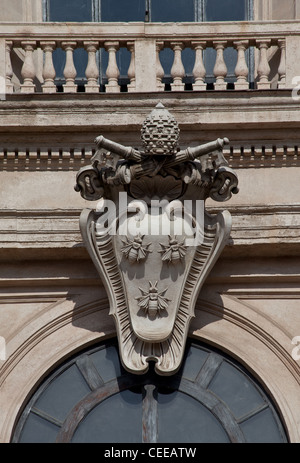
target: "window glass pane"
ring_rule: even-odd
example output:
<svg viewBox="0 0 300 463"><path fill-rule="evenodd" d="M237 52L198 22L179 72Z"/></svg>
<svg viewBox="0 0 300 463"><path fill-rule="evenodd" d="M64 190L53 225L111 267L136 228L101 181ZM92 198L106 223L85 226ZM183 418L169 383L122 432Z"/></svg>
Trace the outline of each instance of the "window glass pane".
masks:
<svg viewBox="0 0 300 463"><path fill-rule="evenodd" d="M49 0L49 16L48 21L57 21L80 22L87 22L92 21L92 0Z"/></svg>
<svg viewBox="0 0 300 463"><path fill-rule="evenodd" d="M194 0L152 0L151 3L152 8L151 11L151 21L156 22L191 22L195 20Z"/></svg>
<svg viewBox="0 0 300 463"><path fill-rule="evenodd" d="M224 443L229 442L227 435L219 422L210 411L196 400L180 392L179 391L165 393L158 393L157 401L158 405L158 426L159 442L178 442L178 438L183 443L191 443L195 442L202 443L214 443L212 442Z"/></svg>
<svg viewBox="0 0 300 463"><path fill-rule="evenodd" d="M90 392L89 388L83 377L76 366L74 365L68 369L56 378L55 382L51 382L45 391L37 401L35 405L36 408L46 413L52 417L63 422L67 415L76 404L79 401Z"/></svg>
<svg viewBox="0 0 300 463"><path fill-rule="evenodd" d="M121 371L119 358L117 348L113 346L103 349L99 350L89 356L92 361L104 382L114 379L116 377L121 375Z"/></svg>
<svg viewBox="0 0 300 463"><path fill-rule="evenodd" d="M73 437L72 443L100 443L127 442L135 443L142 442L142 393L135 393L129 390L125 390L107 399L94 408L80 424Z"/></svg>
<svg viewBox="0 0 300 463"><path fill-rule="evenodd" d="M279 430L278 424L276 422L270 409L268 409L263 411L252 417L240 425L247 443L276 443L281 442L284 440Z"/></svg>
<svg viewBox="0 0 300 463"><path fill-rule="evenodd" d="M192 381L195 380L200 370L204 364L209 354L205 351L196 347L191 346L184 360L182 376Z"/></svg>
<svg viewBox="0 0 300 463"><path fill-rule="evenodd" d="M101 21L106 22L118 22L140 21L144 21L145 17L145 0L101 0L101 9L100 13Z"/></svg>
<svg viewBox="0 0 300 463"><path fill-rule="evenodd" d="M31 413L26 421L26 425L23 429L19 443L54 443L56 439L59 428L55 425L32 413Z"/></svg>
<svg viewBox="0 0 300 463"><path fill-rule="evenodd" d="M246 19L246 0L205 0L204 19L206 21L235 21L242 20Z"/></svg>
<svg viewBox="0 0 300 463"><path fill-rule="evenodd" d="M125 375L129 388L125 390L114 390L110 396L103 400L103 390L93 391L93 398L98 397L94 407L86 416L86 408L90 402L89 389L75 362L78 357L74 358L65 367L55 371L47 381L33 397L23 412L17 425L13 442L49 443L55 442L68 412L76 405L79 419L74 424L76 429L73 436L68 436L72 442L91 443L135 443L142 442L143 426L150 422L157 423L158 442L204 443L229 441L232 427L227 425L226 410L221 401L227 404L231 415L241 416L240 426L247 442L286 442L284 430L276 413L268 398L261 389L249 376L243 368L224 358L221 365L210 363L210 374L214 376L203 396L202 386L189 382L195 380L198 373L211 351L207 348L199 346L193 341L188 349L188 354L177 378L169 377L162 378L155 375L153 371L137 379L133 375L125 373L119 362L118 346L114 343L102 345L79 354L79 358L88 355L93 364L91 375L96 367L103 379L105 390L109 389L110 381L120 374ZM209 410L218 399L222 409L224 421L220 422L213 412L219 408ZM142 384L151 384L156 387L152 396L147 395ZM182 371L184 380L179 381ZM142 383L137 386L136 381Z"/></svg>
<svg viewBox="0 0 300 463"><path fill-rule="evenodd" d="M221 400L225 402L232 411L237 419L254 410L265 403L263 398L256 388L249 380L246 375L242 374L239 370L234 367L227 362L223 362L209 386L209 390L215 393Z"/></svg>

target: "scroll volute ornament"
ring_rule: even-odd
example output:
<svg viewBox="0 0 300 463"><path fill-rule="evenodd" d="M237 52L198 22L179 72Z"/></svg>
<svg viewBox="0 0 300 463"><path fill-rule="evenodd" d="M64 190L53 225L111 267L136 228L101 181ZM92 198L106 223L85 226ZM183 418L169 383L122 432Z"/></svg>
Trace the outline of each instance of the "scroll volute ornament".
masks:
<svg viewBox="0 0 300 463"><path fill-rule="evenodd" d="M183 150L178 147L180 129L174 118L160 102L146 119L141 129L142 151L124 146L100 136L95 140L98 149L92 159L92 164L79 170L75 189L86 199L99 201L95 210L86 209L81 213L80 226L83 240L107 291L110 305L110 314L114 317L118 336L121 361L126 369L132 373L143 374L148 370L150 360L154 361L156 373L163 375L172 375L180 368L190 322L194 314L195 303L205 280L226 244L231 228L231 216L227 210L214 216L208 214L205 209L205 200L210 197L217 201L225 201L238 192L238 181L234 171L230 169L222 153L222 147L230 142L226 138Z"/></svg>

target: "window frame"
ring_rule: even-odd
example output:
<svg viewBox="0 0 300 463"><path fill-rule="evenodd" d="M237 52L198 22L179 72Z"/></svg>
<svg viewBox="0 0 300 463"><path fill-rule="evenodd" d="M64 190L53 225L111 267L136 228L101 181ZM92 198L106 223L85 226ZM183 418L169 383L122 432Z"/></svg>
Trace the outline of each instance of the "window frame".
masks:
<svg viewBox="0 0 300 463"><path fill-rule="evenodd" d="M154 390L163 391L167 394L178 391L194 399L205 407L219 422L226 434L230 442L253 442L244 433L242 429L243 424L263 413L269 411L277 428L277 440L280 435L281 443L289 443L288 436L278 410L262 384L258 382L246 368L226 353L195 339L189 338L186 347L186 352L182 367L175 375L166 377L158 375L154 372L153 365L149 368L149 372L143 375L137 375L126 372L120 362L119 356L114 354L113 367L115 374L111 371L103 376L102 363L97 366L94 362L93 355L108 348L113 347L115 352L119 351L116 339L112 339L84 349L68 359L54 370L37 388L32 397L21 412L12 439L11 443L22 443L22 434L28 418L33 415L57 427L56 443L71 443L78 428L87 416L99 405L104 401L123 391L134 388L135 392L142 394L143 418L141 425L144 443L156 443L159 439L157 424L157 400ZM91 391L77 400L62 422L48 410L44 410L37 405L40 399L50 386L73 366L77 369L79 374ZM254 389L263 401L258 405L252 402L252 407L245 414L240 410L238 414L224 396L217 393L213 385L215 379L221 370L222 365L227 365L233 369L238 378ZM192 348L200 352L202 357L200 363L198 355L185 371L185 366ZM219 376L219 382L225 377ZM238 387L235 382L232 387Z"/></svg>
<svg viewBox="0 0 300 463"><path fill-rule="evenodd" d="M99 50L96 54L96 58L99 70L99 81L100 87L104 90L107 80L105 74L105 70L102 63L106 63L107 57L104 57L105 50ZM193 0L194 4L194 22L204 22L205 18L205 5L208 0ZM254 50L250 49L246 51L246 58L248 63L250 88L254 85ZM92 8L92 22L101 22L101 4L102 0L91 0ZM245 21L251 21L254 17L254 0L244 0L246 3L246 16ZM43 4L43 22L49 22L50 14L50 0L42 0ZM145 22L151 23L151 4L152 0L144 0L145 4ZM125 49L121 49L117 55L117 59L121 60L125 58L125 62L129 65L130 59L129 52ZM120 83L121 87L125 92L129 81L126 74L120 76ZM206 81L208 85L208 89L213 89L214 75L209 72L206 77ZM86 82L85 75L76 77L75 83L82 89ZM193 80L192 74L188 73L184 78L187 89L191 88ZM166 72L163 81L168 91L172 80L170 75ZM62 75L58 75L55 80L56 85L60 88L64 84L64 79ZM228 74L227 81L230 89L235 78L234 74ZM171 58L164 58L163 52L168 55L169 51L161 51L161 56L162 60L167 59L166 63L164 63L164 67L169 63ZM208 50L205 50L203 56L204 62L209 59ZM184 60L184 54L189 51L184 50L182 56ZM75 50L80 56L81 51ZM122 66L119 66L121 72Z"/></svg>
<svg viewBox="0 0 300 463"><path fill-rule="evenodd" d="M205 4L208 0L194 0L194 22L205 22ZM91 0L92 6L92 22L101 22L101 0ZM252 21L254 18L254 0L246 0L246 16L245 21ZM50 0L42 0L43 22L49 22L50 10L49 4ZM151 4L152 0L145 0L145 18L144 22L151 22Z"/></svg>

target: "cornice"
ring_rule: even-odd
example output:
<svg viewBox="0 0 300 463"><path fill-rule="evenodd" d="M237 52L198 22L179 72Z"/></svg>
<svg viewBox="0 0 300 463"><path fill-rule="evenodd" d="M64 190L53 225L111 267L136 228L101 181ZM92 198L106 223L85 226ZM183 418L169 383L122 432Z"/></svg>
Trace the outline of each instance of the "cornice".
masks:
<svg viewBox="0 0 300 463"><path fill-rule="evenodd" d="M29 129L38 128L48 133L54 131L58 132L82 130L135 130L140 127L149 111L160 101L171 111L182 129L197 130L203 128L212 130L217 126L230 130L234 127L245 128L269 128L299 127L300 121L299 102L292 99L292 89L278 89L276 90L218 91L196 92L189 91L177 92L161 92L147 93L89 94L83 93L69 94L59 93L48 95L39 93L33 94L8 94L0 106L0 132L25 132ZM214 117L210 117L213 111Z"/></svg>
<svg viewBox="0 0 300 463"><path fill-rule="evenodd" d="M19 41L23 40L29 36L38 41L46 39L51 40L63 40L67 37L72 36L76 36L76 40L80 41L89 40L91 36L97 38L97 40L120 39L120 36L127 37L129 40L135 37L148 38L150 39L159 37L160 40L172 40L175 35L177 40L183 39L188 39L193 40L200 37L204 40L212 40L217 34L221 35L223 39L230 40L236 40L241 37L253 40L253 35L257 35L261 38L276 38L280 35L289 35L291 36L299 34L299 20L278 20L222 22L214 23L209 22L159 23L135 22L93 23L89 22L85 23L30 22L23 23L17 22L2 22L1 27L0 37L5 37Z"/></svg>
<svg viewBox="0 0 300 463"><path fill-rule="evenodd" d="M53 172L58 171L76 171L81 167L89 164L91 158L96 151L92 143L86 143L78 142L75 146L70 140L65 140L60 144L50 143L47 145L45 141L39 143L37 140L35 146L31 141L28 145L21 143L15 144L6 142L0 145L0 171L49 171ZM229 146L224 148L223 153L230 167L234 168L245 169L250 167L255 168L282 167L296 167L300 165L300 138L293 141L284 142L275 140L273 142L260 140L246 141L245 143L237 141L232 141Z"/></svg>

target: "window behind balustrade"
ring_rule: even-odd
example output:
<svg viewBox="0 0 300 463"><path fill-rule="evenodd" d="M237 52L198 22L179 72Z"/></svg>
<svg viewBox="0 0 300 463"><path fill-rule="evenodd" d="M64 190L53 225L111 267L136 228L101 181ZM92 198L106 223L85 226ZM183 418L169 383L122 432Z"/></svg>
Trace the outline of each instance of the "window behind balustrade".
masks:
<svg viewBox="0 0 300 463"><path fill-rule="evenodd" d="M253 0L44 0L44 20L58 22L172 22L241 21L253 19ZM85 83L85 71L87 64L87 52L82 49L76 49L74 53L74 61L77 72L77 84ZM127 83L127 72L130 62L130 52L122 47L117 54L117 63L120 70L120 85ZM187 48L182 51L182 59L186 74L184 81L188 86L192 81L192 71L195 59L195 51ZM174 52L168 47L160 52L160 59L166 75L163 80L167 85L170 81L170 72L173 62ZM234 72L237 56L236 50L228 47L223 54L228 70L228 74L226 80L230 83L235 79ZM208 84L214 81L213 69L217 52L211 48L204 51L204 62L207 73L206 80ZM54 60L57 76L57 85L64 83L63 74L65 59L65 54L61 49L57 49L54 54ZM108 62L108 53L104 50L100 50L96 57L99 68L100 82L102 86L107 82L105 72ZM250 74L252 67L251 50L247 50L247 57ZM250 76L250 81L254 80Z"/></svg>

